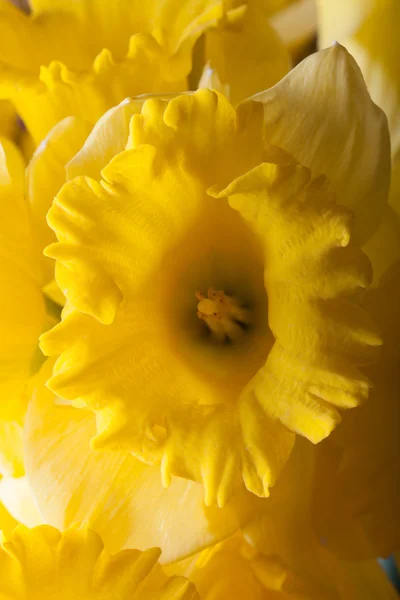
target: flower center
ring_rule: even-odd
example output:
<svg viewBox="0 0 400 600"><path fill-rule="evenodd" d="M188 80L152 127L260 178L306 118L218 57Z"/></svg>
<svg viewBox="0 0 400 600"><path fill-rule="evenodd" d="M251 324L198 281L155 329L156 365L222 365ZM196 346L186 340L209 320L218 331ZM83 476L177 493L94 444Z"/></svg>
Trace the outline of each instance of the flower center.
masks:
<svg viewBox="0 0 400 600"><path fill-rule="evenodd" d="M204 321L210 331L212 336L216 341L223 342L228 340L235 341L242 337L246 329L251 323L250 311L244 307L242 302L236 297L227 295L224 291L209 288L207 297L201 292L196 292L196 297L199 301L197 308L197 314L198 318Z"/></svg>

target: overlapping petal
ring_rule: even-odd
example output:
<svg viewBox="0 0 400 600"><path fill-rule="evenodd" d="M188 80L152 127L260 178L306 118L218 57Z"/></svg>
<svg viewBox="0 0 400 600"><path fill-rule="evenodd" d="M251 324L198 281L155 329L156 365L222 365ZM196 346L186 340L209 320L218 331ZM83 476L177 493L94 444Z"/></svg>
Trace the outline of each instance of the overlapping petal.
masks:
<svg viewBox="0 0 400 600"><path fill-rule="evenodd" d="M264 149L261 105L248 103L236 112L223 96L204 90L171 100L150 100L132 118L127 149L116 156L102 171L102 181L79 177L64 186L48 215L59 241L46 251L57 260L56 278L69 303L60 324L41 339L45 353L59 356L49 385L55 393L97 413L97 436L92 443L97 448L127 449L143 461L161 464L163 480L168 485L171 473L204 483L206 502L224 505L238 485L240 472L249 491L266 496L291 452L295 431L316 443L328 435L341 418L338 410L355 406L367 396L369 384L356 367L374 359L379 339L365 312L345 299L370 282L369 262L351 241L350 211L336 206L333 191L324 178L312 180L309 169L293 163L286 153ZM200 345L192 338L196 325L196 289L206 289L216 277L226 285L253 295L257 325L241 350L239 345L226 352ZM261 163L266 156L282 164Z"/></svg>
<svg viewBox="0 0 400 600"><path fill-rule="evenodd" d="M353 0L333 3L328 0L318 0L319 30L319 41L320 47L328 46L336 40L343 44L355 58L361 69L372 98L384 111L388 118L391 134L393 155L397 154L400 146L400 79L397 59L400 49L399 39L397 33L398 25L400 21L400 8L397 0Z"/></svg>

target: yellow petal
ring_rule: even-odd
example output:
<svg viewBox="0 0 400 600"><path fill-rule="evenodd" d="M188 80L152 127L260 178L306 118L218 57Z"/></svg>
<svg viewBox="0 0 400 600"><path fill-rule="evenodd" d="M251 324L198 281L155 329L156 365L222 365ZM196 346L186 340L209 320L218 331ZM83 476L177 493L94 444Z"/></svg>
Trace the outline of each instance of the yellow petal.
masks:
<svg viewBox="0 0 400 600"><path fill-rule="evenodd" d="M192 586L182 578L168 580L157 563L160 552L155 548L142 552L130 550L111 556L104 550L102 541L98 535L85 526L74 526L62 533L50 526L41 526L30 529L20 525L14 529L9 538L3 541L0 553L0 567L2 575L0 586L1 597L22 600L28 596L49 600L60 594L67 600L72 600L78 597L85 597L97 600L128 599L134 597L139 600L151 597L157 600L190 600L198 598ZM175 593L179 588L183 591L180 595Z"/></svg>
<svg viewBox="0 0 400 600"><path fill-rule="evenodd" d="M204 493L202 486L179 478L173 478L168 489L162 487L159 468L145 465L125 452L91 451L89 443L96 430L95 419L86 412L53 402L55 397L42 385L50 369L48 364L43 370L32 402L29 409L26 426L26 448L28 477L35 500L46 521L62 529L77 521L87 521L104 539L107 549L113 552L132 547L144 549L152 545L162 547L162 562L171 562L211 545L235 532L250 516L256 509L255 501L249 494L237 493L234 499L222 509L205 506L203 501Z"/></svg>
<svg viewBox="0 0 400 600"><path fill-rule="evenodd" d="M313 176L326 175L333 183L339 203L351 207L356 216L355 229L357 239L364 243L378 226L387 202L390 172L390 149L386 118L381 110L372 103L359 69L353 59L343 47L336 45L330 49L321 51L307 58L274 87L253 98L263 103L265 113L266 139L271 143L284 149L296 158L301 164L310 168Z"/></svg>
<svg viewBox="0 0 400 600"><path fill-rule="evenodd" d="M46 215L52 203L54 197L66 181L66 165L81 147L90 131L89 125L72 117L68 117L56 125L37 148L28 166L27 173L27 195L30 206L33 223L41 252L49 244L55 240L54 234L48 226L46 220ZM54 278L54 262L47 258L43 258L44 284Z"/></svg>
<svg viewBox="0 0 400 600"><path fill-rule="evenodd" d="M290 57L286 48L270 24L268 7L259 2L250 2L242 19L232 24L226 19L222 21L218 29L207 34L206 42L205 57L212 69L216 70L222 83L228 87L230 100L235 104L256 93L266 89L278 82L290 70Z"/></svg>

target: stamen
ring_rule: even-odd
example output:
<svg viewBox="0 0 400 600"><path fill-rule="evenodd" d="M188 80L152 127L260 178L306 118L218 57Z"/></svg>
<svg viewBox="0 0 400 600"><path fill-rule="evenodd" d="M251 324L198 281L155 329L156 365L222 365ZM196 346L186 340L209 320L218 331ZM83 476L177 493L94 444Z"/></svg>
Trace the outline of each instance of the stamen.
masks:
<svg viewBox="0 0 400 600"><path fill-rule="evenodd" d="M228 339L233 341L238 339L243 336L245 327L251 323L250 311L243 307L242 303L236 298L228 295L222 290L216 290L209 288L207 297L201 292L197 291L195 295L199 302L197 308L197 316L205 322L214 338L218 341L222 342Z"/></svg>

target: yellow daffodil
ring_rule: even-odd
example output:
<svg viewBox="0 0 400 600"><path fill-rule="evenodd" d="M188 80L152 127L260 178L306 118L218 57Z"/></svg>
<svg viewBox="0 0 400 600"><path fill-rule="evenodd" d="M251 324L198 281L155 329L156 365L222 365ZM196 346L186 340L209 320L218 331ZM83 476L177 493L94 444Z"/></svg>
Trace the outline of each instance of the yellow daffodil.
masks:
<svg viewBox="0 0 400 600"><path fill-rule="evenodd" d="M385 206L388 185L389 155L386 120L368 95L358 69L345 50L338 46L309 58L273 89L234 109L222 95L206 90L174 98L125 103L102 120L69 166L72 179L58 194L48 218L59 240L46 253L57 260L56 278L68 301L61 323L41 339L45 354L60 355L48 386L58 395L96 413L97 432L92 447L127 450L142 461L160 465L164 484L168 484L172 474L204 483L206 503L224 505L242 480L250 491L265 497L287 459L297 433L316 443L326 437L341 419L340 411L357 405L368 396L369 381L357 368L375 359L380 339L366 313L355 302L355 292L370 282L369 262L351 238L351 210L355 211L355 236L362 240L372 233ZM129 137L124 137L127 121L116 117L130 110ZM378 150L372 155L367 149L372 145ZM333 182L339 203L327 178Z"/></svg>
<svg viewBox="0 0 400 600"><path fill-rule="evenodd" d="M258 2L226 3L222 0L170 1L148 0L144 3L123 0L107 3L80 0L73 2L66 0L32 0L29 15L3 0L0 4L0 96L11 99L37 144L57 122L67 116L77 116L93 124L106 110L126 97L144 93L181 92L188 88L187 78L192 68L192 50L197 40L213 28L217 28L217 33L205 43L206 51L200 62L214 61L230 77L229 84L235 101L276 83L287 71L290 65L288 52L269 23L269 13Z"/></svg>
<svg viewBox="0 0 400 600"><path fill-rule="evenodd" d="M167 577L157 562L160 552L156 547L146 551L128 550L111 556L104 548L102 541L96 533L85 527L74 526L63 533L50 526L41 526L31 529L19 525L12 532L10 536L3 540L0 552L0 595L3 600L52 600L57 597L67 600L73 600L79 597L89 600L167 600L196 600L198 595L193 585L182 577Z"/></svg>

